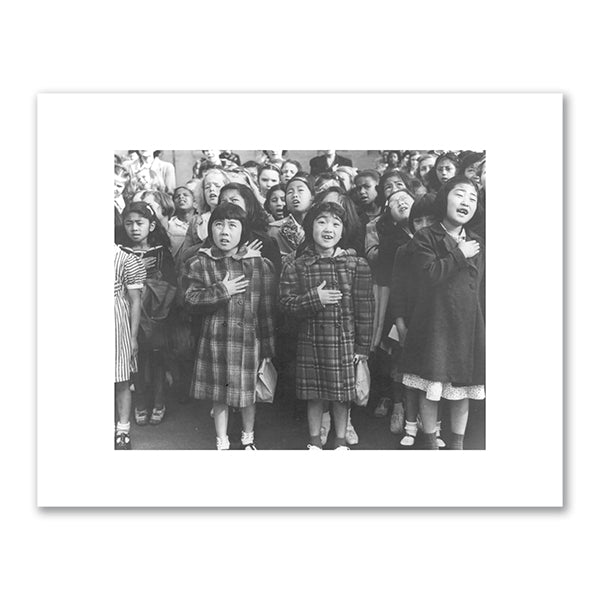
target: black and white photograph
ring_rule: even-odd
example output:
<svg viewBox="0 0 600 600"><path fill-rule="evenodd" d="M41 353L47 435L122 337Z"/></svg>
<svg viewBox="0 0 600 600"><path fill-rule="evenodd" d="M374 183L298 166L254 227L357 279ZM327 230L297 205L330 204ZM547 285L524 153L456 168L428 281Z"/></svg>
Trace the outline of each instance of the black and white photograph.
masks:
<svg viewBox="0 0 600 600"><path fill-rule="evenodd" d="M472 148L459 150L118 150L114 152L115 449L318 450L485 450L485 232L486 150Z"/></svg>
<svg viewBox="0 0 600 600"><path fill-rule="evenodd" d="M69 238L52 235L63 222L51 199L61 176L46 157L39 164L39 245L56 249L40 255L39 466L40 504L156 506L483 506L561 502L561 441L542 446L525 434L514 444L515 423L525 423L531 411L548 436L562 426L561 397L556 381L529 377L530 370L560 371L560 338L547 339L547 322L560 306L560 245L548 246L532 280L527 269L519 269L521 245L512 242L512 223L501 199L533 185L527 170L511 169L516 133L495 120L482 121L472 115L501 113L519 127L520 145L544 144L544 154L530 156L547 164L547 177L534 181L545 207L560 206L562 97L558 94L41 94L38 99L39 157L63 155L93 136L97 143L85 153L71 153L71 165L81 162L82 182L65 188L77 201L78 226ZM56 292L56 255L69 255L69 268L83 280L84 302L65 302ZM53 435L62 418L51 400L56 396L87 424L65 438ZM375 113L411 116L359 133L347 123L370 123ZM558 231L562 215L556 210L542 213L547 231ZM65 388L59 376L68 355L73 383ZM544 411L521 400L531 394L544 398ZM89 246L85 254L70 251L77 238ZM199 127L189 127L197 114L212 115ZM361 481L348 495L346 485L331 484L335 481ZM75 467L80 475L77 484L66 475ZM268 121L287 125L265 132ZM534 464L538 475L534 486L528 476ZM103 485L104 474L120 485ZM293 109L298 118L285 121Z"/></svg>

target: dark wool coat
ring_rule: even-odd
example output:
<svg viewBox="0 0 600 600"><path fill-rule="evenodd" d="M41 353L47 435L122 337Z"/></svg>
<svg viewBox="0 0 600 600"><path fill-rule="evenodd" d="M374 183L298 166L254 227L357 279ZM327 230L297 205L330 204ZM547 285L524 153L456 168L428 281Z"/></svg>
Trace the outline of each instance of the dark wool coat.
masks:
<svg viewBox="0 0 600 600"><path fill-rule="evenodd" d="M370 270L366 260L357 256L355 251L338 249L333 257L320 257L310 245L302 255L292 260L284 262L280 285L280 303L285 312L299 319L296 378L297 394L298 399L349 402L355 400L355 374L353 360L355 354L368 354L371 341L374 312L374 299ZM339 304L323 306L319 299L317 287L325 280L329 289L339 289L343 295Z"/></svg>
<svg viewBox="0 0 600 600"><path fill-rule="evenodd" d="M233 407L246 407L253 404L258 370L262 358L271 358L274 354L274 318L276 283L273 265L256 251L248 251L245 247L232 257L224 257L218 250L201 248L186 264L184 270L185 302L191 311L202 316L194 376L191 387L191 395L195 398L226 404ZM222 282L227 272L231 279L243 274L250 282L245 292L231 296Z"/></svg>
<svg viewBox="0 0 600 600"><path fill-rule="evenodd" d="M450 383L460 386L485 384L485 332L480 297L480 289L484 272L484 248L480 238L467 231L467 240L478 240L481 245L480 253L467 260L459 249L456 241L437 223L416 233L407 249L417 278L417 286L414 311L411 317L400 367L402 372L418 375L427 380Z"/></svg>

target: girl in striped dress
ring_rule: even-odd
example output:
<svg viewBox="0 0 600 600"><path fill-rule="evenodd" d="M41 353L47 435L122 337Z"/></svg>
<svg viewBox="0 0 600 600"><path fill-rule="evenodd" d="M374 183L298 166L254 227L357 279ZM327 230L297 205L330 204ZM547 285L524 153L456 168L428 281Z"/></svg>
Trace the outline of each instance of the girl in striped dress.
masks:
<svg viewBox="0 0 600 600"><path fill-rule="evenodd" d="M137 336L141 312L141 293L146 276L146 272L142 262L138 257L126 253L114 244L114 310L115 332L115 394L117 414L117 420L115 436L115 449L124 450L131 449L130 436L131 391L129 387L130 373L137 371Z"/></svg>

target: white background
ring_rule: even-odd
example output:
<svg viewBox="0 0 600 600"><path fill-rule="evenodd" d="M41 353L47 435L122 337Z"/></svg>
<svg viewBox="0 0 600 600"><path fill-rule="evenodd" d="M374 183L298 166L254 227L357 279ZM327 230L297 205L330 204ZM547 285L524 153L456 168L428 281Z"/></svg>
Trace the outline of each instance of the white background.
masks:
<svg viewBox="0 0 600 600"><path fill-rule="evenodd" d="M273 598L342 595L346 598L377 597L384 593L453 598L555 597L581 593L587 596L594 587L594 533L597 529L597 392L594 375L597 370L597 296L594 292L596 238L593 225L598 219L594 173L599 101L595 52L596 20L584 2L560 4L509 2L487 6L479 2L427 3L427 9L371 2L368 13L349 7L328 10L322 2L293 5L291 17L281 3L263 2L259 7L228 2L221 15L188 4L110 3L83 6L73 2L21 3L9 11L1 44L4 78L2 122L8 228L4 307L10 327L3 350L5 419L1 438L4 473L1 520L5 597L105 598L114 596L151 598L212 596ZM35 235L35 94L41 91L222 91L244 90L437 91L557 91L566 93L565 158L566 177L565 220L567 243L565 457L566 508L545 510L214 511L44 510L35 509ZM506 213L512 227L508 242L543 261L539 244L528 242L538 234L535 222L521 222L517 202ZM526 429L544 449L553 445L555 436L516 416L505 427ZM69 155L55 156L56 169L64 169L64 187L57 190L55 202L63 210L62 197L69 185ZM514 167L526 169L534 148L514 148ZM63 414L61 436L80 428L79 414ZM57 281L74 302L81 302L84 292ZM548 340L561 331L560 319L547 323ZM527 199L544 211L544 198ZM67 356L64 388L70 385Z"/></svg>
<svg viewBox="0 0 600 600"><path fill-rule="evenodd" d="M45 94L38 96L38 354L38 502L40 506L406 506L560 506L562 502L562 342L560 331L548 339L547 322L561 316L562 98L560 94L207 94ZM197 146L237 148L296 147L393 148L400 139L407 148L486 148L489 163L486 236L487 420L485 452L447 453L354 452L342 461L335 453L277 452L262 452L250 461L245 453L187 452L140 452L124 458L112 447L113 395L114 352L112 244L113 206L103 199L111 197L113 148L122 147L192 148ZM535 261L535 276L525 267L520 247L510 243L512 224L507 229L505 199L519 204L519 218L526 223L539 218L543 226L528 235L531 246L541 247L548 238L556 241L544 248L544 261ZM74 153L70 160L70 186L62 193L62 201L76 207L78 226L60 239L54 234L63 227L64 215L51 204L65 177L51 159L87 145L92 138L95 144L85 153ZM513 147L540 147L529 159L530 170L547 172L542 180L531 178L526 170L514 170ZM57 276L84 290L84 303L67 302L56 290ZM524 422L536 422L553 443L543 446L525 427L506 429L516 414ZM346 122L369 123L375 115L394 115L393 121L374 128L347 128ZM58 437L66 411L87 425ZM282 122L291 110L299 115L284 128L264 131L264 121ZM68 355L71 388L65 390L62 374ZM211 115L199 131L189 126L203 113ZM547 211L539 217L537 204L528 200L540 196ZM56 256L69 256L68 263L57 264ZM361 482L350 491L347 481ZM60 410L56 410L55 396L60 396ZM132 115L124 124L121 114ZM90 247L83 253L71 249ZM202 476L188 476L198 469Z"/></svg>

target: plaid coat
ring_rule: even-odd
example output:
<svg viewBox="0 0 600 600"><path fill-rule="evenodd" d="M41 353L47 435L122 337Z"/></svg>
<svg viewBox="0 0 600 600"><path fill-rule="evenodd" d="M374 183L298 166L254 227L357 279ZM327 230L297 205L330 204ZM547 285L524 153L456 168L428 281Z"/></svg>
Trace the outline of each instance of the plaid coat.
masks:
<svg viewBox="0 0 600 600"><path fill-rule="evenodd" d="M299 319L296 378L297 398L305 400L316 399L345 402L354 401L356 394L355 386L354 353L368 355L371 340L374 312L374 300L370 269L366 260L357 256L355 251L338 249L332 258L322 258L310 246L300 257L285 262L280 283L280 300L283 310ZM319 300L317 288L323 280L327 281L327 287L342 290L343 296L339 304L323 306Z"/></svg>
<svg viewBox="0 0 600 600"><path fill-rule="evenodd" d="M203 315L191 391L191 395L196 398L243 408L253 404L258 370L262 358L272 358L274 351L274 317L276 282L273 265L256 251L240 250L234 257L225 257L215 248L208 249L202 248L185 263L183 281L185 292L185 302L191 312ZM246 292L230 296L222 281L228 271L231 279L243 274L250 282Z"/></svg>

